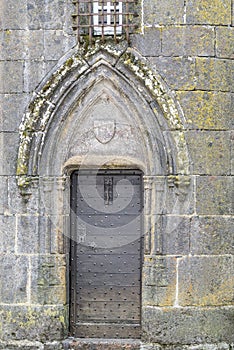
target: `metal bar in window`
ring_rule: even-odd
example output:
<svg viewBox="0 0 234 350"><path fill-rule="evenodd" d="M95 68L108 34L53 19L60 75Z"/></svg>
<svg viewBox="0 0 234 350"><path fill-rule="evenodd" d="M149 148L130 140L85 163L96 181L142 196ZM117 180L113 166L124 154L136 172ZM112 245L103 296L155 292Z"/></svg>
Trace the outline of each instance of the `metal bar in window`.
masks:
<svg viewBox="0 0 234 350"><path fill-rule="evenodd" d="M105 0L102 0L102 18L101 16L102 22L102 28L101 26L102 32L102 40L104 43L104 12Z"/></svg>
<svg viewBox="0 0 234 350"><path fill-rule="evenodd" d="M89 41L91 45L92 42L92 0L90 0L88 4L89 8Z"/></svg>
<svg viewBox="0 0 234 350"><path fill-rule="evenodd" d="M129 3L130 2L126 1L126 38L129 43Z"/></svg>
<svg viewBox="0 0 234 350"><path fill-rule="evenodd" d="M118 20L117 19L117 13L116 4L116 0L114 3L114 13L113 15L114 19L113 17L114 21L114 39L116 42L116 36L117 28L116 28Z"/></svg>
<svg viewBox="0 0 234 350"><path fill-rule="evenodd" d="M77 20L77 30L78 42L80 42L80 7L78 2L76 2L76 6Z"/></svg>
<svg viewBox="0 0 234 350"><path fill-rule="evenodd" d="M88 34L90 43L92 42L93 36L101 36L102 41L104 41L105 35L112 35L116 41L118 35L120 35L124 32L128 41L129 39L130 33L135 26L131 19L137 15L134 11L133 4L137 2L134 0L72 0L73 4L76 5L76 13L72 15L74 24L73 25L73 29L78 31L77 32L78 41L80 41L82 35Z"/></svg>

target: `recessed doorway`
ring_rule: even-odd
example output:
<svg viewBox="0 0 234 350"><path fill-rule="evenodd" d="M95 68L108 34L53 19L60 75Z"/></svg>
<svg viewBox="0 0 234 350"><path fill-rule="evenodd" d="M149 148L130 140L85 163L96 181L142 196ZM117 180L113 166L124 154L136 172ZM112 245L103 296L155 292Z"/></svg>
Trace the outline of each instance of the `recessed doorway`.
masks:
<svg viewBox="0 0 234 350"><path fill-rule="evenodd" d="M96 171L87 169L73 172L71 179L71 237L70 260L70 327L71 335L81 338L140 338L141 328L141 279L143 244L142 214L143 204L143 197L142 172L138 170L109 169Z"/></svg>

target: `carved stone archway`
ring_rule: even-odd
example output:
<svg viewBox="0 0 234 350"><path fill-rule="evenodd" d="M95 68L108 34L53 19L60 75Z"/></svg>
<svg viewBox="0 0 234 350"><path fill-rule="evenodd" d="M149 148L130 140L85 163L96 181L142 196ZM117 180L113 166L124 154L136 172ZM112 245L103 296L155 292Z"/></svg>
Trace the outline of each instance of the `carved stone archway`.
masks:
<svg viewBox="0 0 234 350"><path fill-rule="evenodd" d="M99 167L138 168L144 172L144 203L145 271L153 271L154 257L163 253L163 233L171 224L168 218L165 224L165 215L169 212L178 216L186 211L190 200L190 192L189 157L185 137L184 118L179 106L169 90L158 74L150 69L143 58L134 50L126 47L123 43L114 47L110 44L97 44L92 48L75 48L62 60L44 80L36 91L35 96L31 102L20 126L20 142L17 172L19 189L24 196L35 196L34 190L39 188L40 209L52 222L51 229L46 233L50 236L51 246L54 254L67 254L64 237L69 237L70 233L69 223L70 211L69 195L70 175L73 170L82 167ZM114 136L107 142L101 142L95 135L95 122L99 123L103 121L112 123L116 129ZM143 302L143 307L149 305L147 298ZM145 337L147 341L147 331Z"/></svg>

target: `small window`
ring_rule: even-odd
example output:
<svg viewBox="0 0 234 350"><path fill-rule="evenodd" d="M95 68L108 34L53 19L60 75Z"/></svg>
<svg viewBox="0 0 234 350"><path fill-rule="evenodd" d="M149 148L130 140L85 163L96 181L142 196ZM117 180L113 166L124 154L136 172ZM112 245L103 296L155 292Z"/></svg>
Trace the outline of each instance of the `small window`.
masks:
<svg viewBox="0 0 234 350"><path fill-rule="evenodd" d="M93 5L93 11L94 35L102 35L102 26L104 31L104 35L114 35L116 32L116 35L121 35L122 33L122 19L123 15L122 6L122 2L113 2L109 1L103 2L95 2L94 0Z"/></svg>
<svg viewBox="0 0 234 350"><path fill-rule="evenodd" d="M104 0L73 0L76 10L73 15L73 29L77 31L79 43L81 40L82 36L89 36L89 40L91 43L93 38L99 36L104 40L104 36L113 36L116 40L118 36L125 35L127 40L129 40L129 34L132 33L137 26L136 18L138 17L137 10L137 4L136 0L119 0L121 1L112 0L108 1Z"/></svg>

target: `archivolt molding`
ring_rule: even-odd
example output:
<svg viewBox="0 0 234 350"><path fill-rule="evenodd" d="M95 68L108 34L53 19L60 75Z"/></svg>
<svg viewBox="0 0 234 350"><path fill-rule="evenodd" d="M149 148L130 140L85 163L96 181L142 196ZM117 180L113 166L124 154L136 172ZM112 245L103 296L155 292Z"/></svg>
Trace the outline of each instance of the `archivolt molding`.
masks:
<svg viewBox="0 0 234 350"><path fill-rule="evenodd" d="M176 149L176 173L183 175L189 174L189 158L184 133L184 122L182 113L179 106L174 99L172 94L164 82L159 75L148 67L145 59L140 56L135 50L128 48L124 42L117 45L108 42L104 44L97 42L94 47L75 47L69 54L64 57L48 76L44 79L36 91L23 119L20 128L20 143L18 155L17 173L19 186L22 191L28 187L32 178L38 175L38 171L37 166L31 166L30 161L38 158L39 147L34 147L33 142L40 135L46 136L46 131L55 110L62 103L64 98L69 92L74 82L79 83L79 79L86 74L92 72L100 62L127 79L131 83L133 88L142 91L144 95L144 88L148 93L146 99L153 111L159 106L164 116L167 126L167 130L173 131L173 136Z"/></svg>

